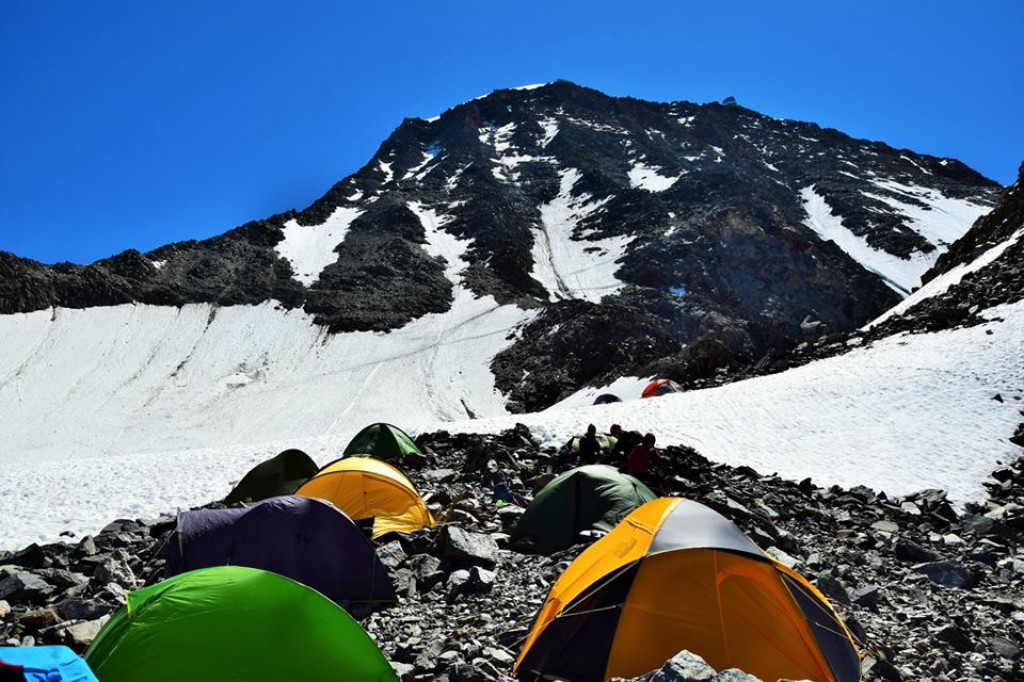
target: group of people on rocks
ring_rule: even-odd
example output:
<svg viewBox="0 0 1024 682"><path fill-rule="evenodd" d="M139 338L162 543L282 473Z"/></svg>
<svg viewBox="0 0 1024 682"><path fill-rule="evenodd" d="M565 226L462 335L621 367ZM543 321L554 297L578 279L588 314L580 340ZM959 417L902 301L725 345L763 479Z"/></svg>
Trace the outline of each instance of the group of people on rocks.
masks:
<svg viewBox="0 0 1024 682"><path fill-rule="evenodd" d="M596 426L589 424L585 435L580 437L578 445L579 465L603 463L615 466L647 483L653 482L654 467L662 458L655 447L656 437L652 432L642 436L638 431L626 431L618 424L613 424L608 434L615 440L613 445L608 449L598 436Z"/></svg>

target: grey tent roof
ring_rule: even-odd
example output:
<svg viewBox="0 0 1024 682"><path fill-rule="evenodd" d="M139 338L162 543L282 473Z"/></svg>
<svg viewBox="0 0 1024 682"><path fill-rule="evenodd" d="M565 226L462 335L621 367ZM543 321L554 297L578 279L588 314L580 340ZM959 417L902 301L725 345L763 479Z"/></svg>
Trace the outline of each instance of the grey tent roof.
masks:
<svg viewBox="0 0 1024 682"><path fill-rule="evenodd" d="M662 522L652 539L648 552L650 554L671 550L708 548L726 550L751 556L765 561L765 554L731 521L712 509L692 500L680 499Z"/></svg>

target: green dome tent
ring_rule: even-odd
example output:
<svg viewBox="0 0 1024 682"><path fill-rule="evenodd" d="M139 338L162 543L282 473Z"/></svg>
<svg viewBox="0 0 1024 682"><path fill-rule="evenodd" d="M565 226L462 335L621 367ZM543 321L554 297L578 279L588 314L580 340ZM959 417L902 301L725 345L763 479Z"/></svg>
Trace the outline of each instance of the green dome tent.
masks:
<svg viewBox="0 0 1024 682"><path fill-rule="evenodd" d="M580 532L584 530L610 531L623 518L639 506L657 497L650 489L637 479L606 465L587 465L570 470L556 477L539 492L520 519L512 535L512 540L517 546L548 554L567 548L576 542Z"/></svg>
<svg viewBox="0 0 1024 682"><path fill-rule="evenodd" d="M126 603L113 614L86 652L85 659L102 682L179 682L184 679L199 682L277 682L281 680L301 680L305 682L335 682L340 679L373 682L397 682L397 676L369 636L345 611L318 592L276 574L241 566L222 566L188 572L129 594Z"/></svg>
<svg viewBox="0 0 1024 682"><path fill-rule="evenodd" d="M597 433L596 438L601 448L608 452L617 444L617 438L608 434ZM574 436L562 446L563 450L575 454L579 453L580 442L585 434Z"/></svg>
<svg viewBox="0 0 1024 682"><path fill-rule="evenodd" d="M397 427L387 423L377 423L366 427L355 436L344 450L343 457L354 455L368 455L388 461L400 462L409 454L423 454L420 450L406 433Z"/></svg>
<svg viewBox="0 0 1024 682"><path fill-rule="evenodd" d="M304 483L318 472L319 467L305 452L295 449L289 449L259 464L247 473L224 500L225 504L233 504L245 501L253 502L281 495L291 495Z"/></svg>

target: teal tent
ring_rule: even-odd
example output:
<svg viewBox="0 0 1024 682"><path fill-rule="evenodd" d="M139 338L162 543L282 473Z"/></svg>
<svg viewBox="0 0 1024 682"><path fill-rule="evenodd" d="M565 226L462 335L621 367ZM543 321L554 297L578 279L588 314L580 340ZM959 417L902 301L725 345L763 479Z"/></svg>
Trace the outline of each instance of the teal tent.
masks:
<svg viewBox="0 0 1024 682"><path fill-rule="evenodd" d="M291 495L320 469L317 465L303 450L289 449L259 464L247 473L223 501L228 505L243 502L253 502L281 495Z"/></svg>
<svg viewBox="0 0 1024 682"><path fill-rule="evenodd" d="M423 454L407 433L394 425L383 423L377 423L366 427L355 436L344 450L343 457L355 455L368 455L391 462L401 462L408 454Z"/></svg>
<svg viewBox="0 0 1024 682"><path fill-rule="evenodd" d="M606 465L586 465L565 472L548 483L536 496L520 519L512 534L512 541L518 547L546 554L565 549L576 543L580 532L586 530L609 531L635 508L657 497L650 489L637 479Z"/></svg>

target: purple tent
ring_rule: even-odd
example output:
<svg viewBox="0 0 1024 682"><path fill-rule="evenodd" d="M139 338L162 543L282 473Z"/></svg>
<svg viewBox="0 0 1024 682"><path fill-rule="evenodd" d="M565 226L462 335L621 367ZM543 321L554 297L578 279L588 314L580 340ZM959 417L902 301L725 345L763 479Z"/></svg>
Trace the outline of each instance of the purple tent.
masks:
<svg viewBox="0 0 1024 682"><path fill-rule="evenodd" d="M275 572L315 589L333 600L368 601L388 601L397 599L394 588L370 541L350 518L332 504L323 500L294 496L282 496L266 499L248 507L189 511L178 514L177 529L164 551L169 576L194 569L223 565L239 565Z"/></svg>

